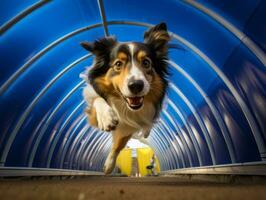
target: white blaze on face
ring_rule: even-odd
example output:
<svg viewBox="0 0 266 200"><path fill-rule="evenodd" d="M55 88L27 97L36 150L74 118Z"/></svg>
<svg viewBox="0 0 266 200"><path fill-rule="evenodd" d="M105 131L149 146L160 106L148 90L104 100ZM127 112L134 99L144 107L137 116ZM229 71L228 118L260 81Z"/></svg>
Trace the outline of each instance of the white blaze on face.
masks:
<svg viewBox="0 0 266 200"><path fill-rule="evenodd" d="M128 87L128 84L129 80L133 78L135 80L142 80L144 83L144 87L143 89L138 96L142 96L146 95L149 91L150 89L150 85L145 76L143 72L137 67L137 63L135 61L134 56L134 52L135 48L136 48L134 43L129 43L128 45L130 53L131 61L130 59L131 65L131 67L128 75L125 79L122 90L121 92L122 92L124 96L133 96L135 95L131 93Z"/></svg>

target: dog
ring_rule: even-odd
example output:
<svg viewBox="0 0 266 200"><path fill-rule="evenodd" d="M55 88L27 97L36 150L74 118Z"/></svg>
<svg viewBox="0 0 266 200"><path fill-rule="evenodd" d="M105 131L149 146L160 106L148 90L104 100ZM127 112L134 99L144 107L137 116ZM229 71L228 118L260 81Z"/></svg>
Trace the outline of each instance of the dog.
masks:
<svg viewBox="0 0 266 200"><path fill-rule="evenodd" d="M168 57L168 44L170 37L165 23L161 23L144 32L144 42L119 42L113 37L105 37L90 43L86 41L81 42L81 46L90 52L95 56L93 64L86 74L88 84L83 90L83 96L87 103L85 111L90 125L94 126L104 131L111 131L113 139L112 149L107 158L103 170L105 174L110 174L114 169L117 157L120 151L124 148L128 141L135 133L141 132L146 139L149 135L150 131L160 112L167 87L168 67L167 63Z"/></svg>

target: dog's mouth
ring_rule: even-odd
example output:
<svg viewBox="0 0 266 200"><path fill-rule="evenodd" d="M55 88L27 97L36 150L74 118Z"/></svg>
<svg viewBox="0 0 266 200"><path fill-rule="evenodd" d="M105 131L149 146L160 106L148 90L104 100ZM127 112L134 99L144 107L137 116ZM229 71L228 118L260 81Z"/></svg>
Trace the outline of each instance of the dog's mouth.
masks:
<svg viewBox="0 0 266 200"><path fill-rule="evenodd" d="M130 108L134 110L137 110L141 108L143 104L144 99L143 95L142 97L124 97L127 103L127 104L129 107Z"/></svg>

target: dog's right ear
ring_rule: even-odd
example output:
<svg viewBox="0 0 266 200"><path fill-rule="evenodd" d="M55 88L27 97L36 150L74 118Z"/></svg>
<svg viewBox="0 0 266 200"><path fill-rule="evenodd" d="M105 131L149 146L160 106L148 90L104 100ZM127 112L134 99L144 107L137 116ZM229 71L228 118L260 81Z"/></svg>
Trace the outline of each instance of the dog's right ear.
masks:
<svg viewBox="0 0 266 200"><path fill-rule="evenodd" d="M100 56L106 54L106 53L110 53L111 49L115 46L117 42L115 38L113 37L106 37L101 39L94 41L96 42L90 43L86 41L80 43L80 45L84 48L89 51L96 56Z"/></svg>

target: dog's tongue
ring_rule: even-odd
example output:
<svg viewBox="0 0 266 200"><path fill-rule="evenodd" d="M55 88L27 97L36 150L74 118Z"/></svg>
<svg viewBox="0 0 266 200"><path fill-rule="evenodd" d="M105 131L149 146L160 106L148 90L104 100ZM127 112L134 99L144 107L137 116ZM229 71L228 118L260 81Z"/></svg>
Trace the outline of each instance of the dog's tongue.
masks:
<svg viewBox="0 0 266 200"><path fill-rule="evenodd" d="M126 98L129 105L132 106L137 106L141 105L143 101L143 97L130 97Z"/></svg>

